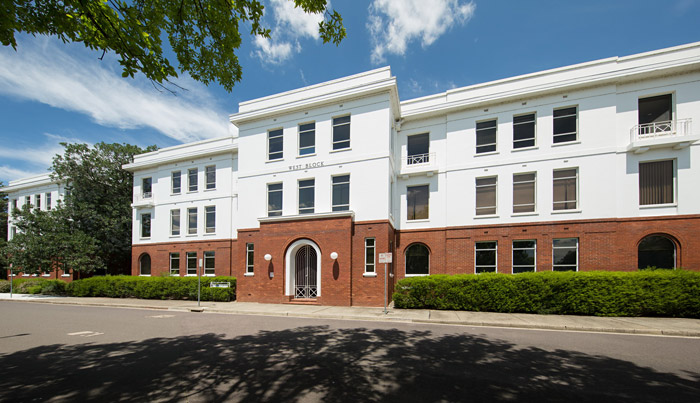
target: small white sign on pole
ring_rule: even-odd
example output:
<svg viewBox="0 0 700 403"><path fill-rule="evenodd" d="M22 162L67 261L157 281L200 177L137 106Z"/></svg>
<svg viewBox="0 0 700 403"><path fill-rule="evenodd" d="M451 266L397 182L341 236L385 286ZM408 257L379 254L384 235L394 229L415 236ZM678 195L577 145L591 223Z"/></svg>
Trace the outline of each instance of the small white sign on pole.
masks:
<svg viewBox="0 0 700 403"><path fill-rule="evenodd" d="M392 263L392 253L379 253L379 263Z"/></svg>

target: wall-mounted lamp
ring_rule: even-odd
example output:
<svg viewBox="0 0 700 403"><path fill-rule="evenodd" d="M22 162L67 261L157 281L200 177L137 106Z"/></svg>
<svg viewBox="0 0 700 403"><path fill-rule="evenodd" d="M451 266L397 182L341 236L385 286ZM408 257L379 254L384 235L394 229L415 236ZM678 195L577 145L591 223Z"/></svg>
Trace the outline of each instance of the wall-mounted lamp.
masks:
<svg viewBox="0 0 700 403"><path fill-rule="evenodd" d="M336 260L337 260L338 256L338 253L336 252L332 252L330 255L331 259Z"/></svg>
<svg viewBox="0 0 700 403"><path fill-rule="evenodd" d="M266 254L265 253L264 258L266 261L271 261L272 257L270 254Z"/></svg>

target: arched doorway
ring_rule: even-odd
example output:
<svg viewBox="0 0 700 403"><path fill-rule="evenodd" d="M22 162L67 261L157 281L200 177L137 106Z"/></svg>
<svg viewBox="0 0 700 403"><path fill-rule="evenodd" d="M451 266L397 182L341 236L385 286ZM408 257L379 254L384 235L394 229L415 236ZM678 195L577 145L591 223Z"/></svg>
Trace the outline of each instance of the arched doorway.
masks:
<svg viewBox="0 0 700 403"><path fill-rule="evenodd" d="M666 236L659 234L655 234L647 236L641 240L638 246L638 269L644 269L648 267L652 267L670 269L676 267L676 246L673 240Z"/></svg>
<svg viewBox="0 0 700 403"><path fill-rule="evenodd" d="M405 276L414 276L429 275L430 257L430 252L427 246L421 243L418 243L411 245L406 249L405 256Z"/></svg>
<svg viewBox="0 0 700 403"><path fill-rule="evenodd" d="M321 296L321 253L319 248L314 242L307 239L302 239L291 244L288 248L285 256L286 270L285 295L292 296L296 299L313 299Z"/></svg>
<svg viewBox="0 0 700 403"><path fill-rule="evenodd" d="M148 254L144 254L140 257L139 262L139 266L140 272L139 270L140 275L149 276L151 275L151 259L149 255Z"/></svg>

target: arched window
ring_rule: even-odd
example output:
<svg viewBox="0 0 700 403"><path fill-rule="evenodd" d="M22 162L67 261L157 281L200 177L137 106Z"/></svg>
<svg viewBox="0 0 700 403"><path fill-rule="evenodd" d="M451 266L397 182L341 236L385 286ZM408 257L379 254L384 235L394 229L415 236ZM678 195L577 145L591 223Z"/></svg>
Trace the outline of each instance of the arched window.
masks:
<svg viewBox="0 0 700 403"><path fill-rule="evenodd" d="M667 237L662 235L649 235L640 241L638 248L638 268L643 269L650 267L663 268L670 269L676 267L676 250L675 243Z"/></svg>
<svg viewBox="0 0 700 403"><path fill-rule="evenodd" d="M151 275L151 259L149 255L148 254L144 254L139 258L140 275Z"/></svg>
<svg viewBox="0 0 700 403"><path fill-rule="evenodd" d="M430 253L427 247L423 244L417 243L419 244L414 244L408 247L405 254L406 260L406 276L429 275Z"/></svg>

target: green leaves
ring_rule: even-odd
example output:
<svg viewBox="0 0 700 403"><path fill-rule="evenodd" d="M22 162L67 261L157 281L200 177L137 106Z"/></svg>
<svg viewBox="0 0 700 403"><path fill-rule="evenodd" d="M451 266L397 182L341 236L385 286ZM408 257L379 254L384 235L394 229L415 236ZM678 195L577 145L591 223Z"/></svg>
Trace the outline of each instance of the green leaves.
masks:
<svg viewBox="0 0 700 403"><path fill-rule="evenodd" d="M168 1L164 0L110 1L94 0L41 0L37 1L16 0L1 2L0 7L0 43L16 48L15 32L56 36L65 42L83 42L86 47L118 54L123 77L131 77L140 72L153 82L163 85L179 75L165 55L162 38L167 38L179 64L179 69L205 85L215 81L230 92L242 76L242 70L235 53L242 43L240 27L250 25L250 35L270 36L271 30L263 26L264 6L259 0L247 0L204 2L197 0ZM335 11L327 11L327 0L294 0L296 6L308 13L324 13L324 20L319 25L319 33L324 43L331 42L338 45L346 35L340 14Z"/></svg>

